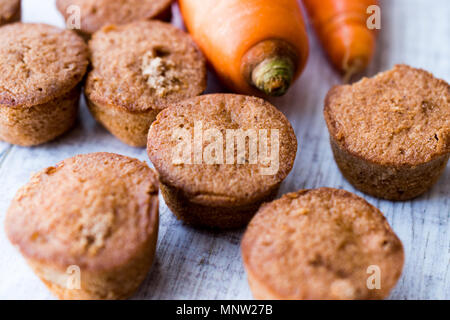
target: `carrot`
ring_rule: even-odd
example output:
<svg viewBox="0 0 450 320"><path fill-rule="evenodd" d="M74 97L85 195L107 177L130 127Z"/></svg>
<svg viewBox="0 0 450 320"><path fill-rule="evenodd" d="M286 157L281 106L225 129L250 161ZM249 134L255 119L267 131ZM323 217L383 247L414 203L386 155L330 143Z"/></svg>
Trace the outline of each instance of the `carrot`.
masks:
<svg viewBox="0 0 450 320"><path fill-rule="evenodd" d="M187 27L192 36L202 50L222 81L231 89L239 93L260 95L262 92L268 95L275 96L283 95L294 81L301 73L306 63L309 48L306 30L302 14L297 0L179 0L180 9Z"/></svg>
<svg viewBox="0 0 450 320"><path fill-rule="evenodd" d="M370 30L367 26L367 20L369 16L367 13L367 8L372 5L378 5L378 0L303 0L304 5L321 42L331 61L337 69L344 73L347 80L354 74L363 71L371 61L375 50L376 36L375 30Z"/></svg>

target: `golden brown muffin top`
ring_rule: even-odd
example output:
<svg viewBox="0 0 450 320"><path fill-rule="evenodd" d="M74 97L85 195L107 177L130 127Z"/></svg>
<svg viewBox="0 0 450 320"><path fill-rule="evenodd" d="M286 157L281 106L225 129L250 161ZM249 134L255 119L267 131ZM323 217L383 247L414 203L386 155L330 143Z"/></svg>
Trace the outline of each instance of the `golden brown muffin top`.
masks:
<svg viewBox="0 0 450 320"><path fill-rule="evenodd" d="M68 14L67 9L70 5L75 5L79 7L81 11L81 28L84 32L93 33L98 30L103 26L109 24L125 24L140 20L152 19L159 15L169 8L173 0L57 0L56 3L59 11L67 18Z"/></svg>
<svg viewBox="0 0 450 320"><path fill-rule="evenodd" d="M326 98L324 114L331 135L342 147L347 149L350 153L376 163L390 165L415 165L423 163L450 152L450 85L444 81L434 78L431 73L404 65L397 65L391 70L379 74L372 78L365 78L352 85L337 86L331 89Z"/></svg>
<svg viewBox="0 0 450 320"><path fill-rule="evenodd" d="M160 113L150 129L148 140L148 154L159 174L161 181L181 190L193 202L206 205L214 204L224 206L249 204L264 197L287 176L293 166L297 149L297 141L291 125L283 114L269 103L259 98L232 94L211 94L190 99L171 106ZM248 138L244 152L239 157L237 142L227 149L227 144L237 140L227 139L227 129L234 135L239 129L244 131L253 130L257 137L257 144L266 140L268 152L262 152L262 148L258 147L256 162L249 155L250 147ZM177 129L187 130L191 138L191 163L179 163L173 159L180 148L180 143L177 137ZM218 163L209 160L215 160L213 148L211 142L218 141L218 146L222 146L222 161ZM200 122L204 138L200 141L201 148L195 148L194 131ZM275 170L276 161L262 161L264 155L271 156L271 150L278 150L278 170ZM215 129L221 134L222 143L214 137L208 137L208 129ZM272 174L262 173L261 168L274 169ZM272 139L272 134L278 130L278 139ZM202 155L201 161L197 161L194 154ZM279 149L274 144L272 149L272 141L278 141ZM228 150L230 154L233 161L227 161ZM238 164L238 158L242 158L242 163ZM259 138L260 134L267 139Z"/></svg>
<svg viewBox="0 0 450 320"><path fill-rule="evenodd" d="M347 191L328 188L321 188L314 190L303 190L285 195L280 199L262 206L249 225L242 242L242 254L246 269L276 297L283 299L369 299L384 298L396 283L401 274L404 258L403 248L400 241L391 229L381 212L361 198ZM381 274L381 290L371 290L367 289L368 266L378 266Z"/></svg>
<svg viewBox="0 0 450 320"><path fill-rule="evenodd" d="M3 20L7 21L8 20L16 14L20 7L20 0L0 0L0 22Z"/></svg>
<svg viewBox="0 0 450 320"><path fill-rule="evenodd" d="M25 257L60 266L77 265L81 268L101 270L119 266L132 257L157 229L158 209L158 183L154 171L148 167L146 163L124 156L108 153L93 153L73 157L65 160L34 175L28 183L18 191L7 213L5 224L7 234L12 243L18 247Z"/></svg>
<svg viewBox="0 0 450 320"><path fill-rule="evenodd" d="M95 102L118 106L132 112L144 112L150 109L162 109L171 103L195 96L203 92L206 87L206 62L189 35L169 24L157 21L143 21L121 26L108 26L95 33L89 45L91 51L92 69L88 76L86 87L86 92L89 98Z"/></svg>
<svg viewBox="0 0 450 320"><path fill-rule="evenodd" d="M44 24L30 24L17 23L0 27L0 106L27 107L45 103L73 89L82 79L86 71L88 63L88 54L87 47L83 40L72 31L64 30Z"/></svg>

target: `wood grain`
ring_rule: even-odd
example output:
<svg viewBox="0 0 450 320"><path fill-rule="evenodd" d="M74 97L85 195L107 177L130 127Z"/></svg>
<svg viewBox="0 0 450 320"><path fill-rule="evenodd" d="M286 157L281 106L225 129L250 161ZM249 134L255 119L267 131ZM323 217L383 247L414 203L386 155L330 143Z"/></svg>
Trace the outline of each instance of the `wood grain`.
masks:
<svg viewBox="0 0 450 320"><path fill-rule="evenodd" d="M391 294L391 299L450 299L450 171L448 166L443 176L432 190L414 201L394 202L379 200L360 193L345 181L335 165L328 142L328 135L322 115L323 98L330 87L341 82L340 78L330 67L315 38L311 36L311 53L308 65L302 77L285 97L271 100L275 105L286 114L295 129L299 144L299 151L294 168L287 180L283 183L280 194L300 189L327 186L346 189L362 196L384 212L392 227L405 244L406 262L402 278ZM156 262L134 299L252 299L251 293L248 287L240 256L240 241L243 231L223 232L209 232L185 226L174 218L161 199L161 220ZM439 77L450 82L450 19L450 6L448 0L384 0L382 4L382 26L377 57L368 70L368 76L389 68L396 63L406 63L429 70ZM116 140L93 120L83 102L79 122L74 130L54 142L35 148L22 148L0 143L0 225L4 220L4 215L12 198L19 187L27 182L32 173L66 158L81 153L100 151L116 152L148 161L145 150L128 147ZM26 265L23 259L7 240L1 225L0 238L0 299L52 299L51 295ZM24 17L25 21L43 21L62 26L62 20L57 13L52 0L44 1L24 0ZM208 91L215 92L223 90L212 77ZM179 16L175 14L175 25L181 25Z"/></svg>

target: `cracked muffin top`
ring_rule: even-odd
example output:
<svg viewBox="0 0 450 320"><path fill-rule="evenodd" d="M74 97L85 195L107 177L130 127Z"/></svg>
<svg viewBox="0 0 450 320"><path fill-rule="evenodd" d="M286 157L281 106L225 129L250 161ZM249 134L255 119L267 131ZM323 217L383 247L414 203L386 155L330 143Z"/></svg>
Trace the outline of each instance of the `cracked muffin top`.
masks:
<svg viewBox="0 0 450 320"><path fill-rule="evenodd" d="M143 162L120 155L108 153L92 153L67 159L34 175L28 183L18 191L7 213L5 227L8 236L12 243L17 246L25 257L53 263L60 266L77 265L81 268L100 270L118 266L134 255L157 229L158 211L158 185L156 174Z"/></svg>
<svg viewBox="0 0 450 320"><path fill-rule="evenodd" d="M67 9L72 5L79 6L81 13L81 30L86 33L93 33L98 30L103 26L109 24L125 24L140 20L146 20L156 18L167 10L170 10L170 6L173 0L86 0L58 0L56 2L58 9L63 15L67 19L70 15Z"/></svg>
<svg viewBox="0 0 450 320"><path fill-rule="evenodd" d="M95 33L89 43L91 53L92 69L88 76L86 86L86 93L91 100L95 102L117 106L131 112L139 113L152 109L163 109L169 104L201 94L206 88L206 61L189 35L167 23L156 21L141 21L135 23L119 26L106 26L101 30Z"/></svg>
<svg viewBox="0 0 450 320"><path fill-rule="evenodd" d="M388 295L400 276L404 261L404 255L402 243L392 230L381 212L361 198L347 191L329 188L322 188L313 190L302 190L284 195L281 199L263 205L250 223L244 235L241 246L244 263L256 298L271 299L380 299ZM381 289L369 290L367 286L368 279L373 272L371 266L379 267Z"/></svg>
<svg viewBox="0 0 450 320"><path fill-rule="evenodd" d="M27 107L48 102L70 91L81 81L86 71L88 63L88 52L87 47L83 40L72 31L64 30L44 24L29 24L17 23L4 26L0 29L0 106Z"/></svg>
<svg viewBox="0 0 450 320"><path fill-rule="evenodd" d="M396 65L393 69L379 74L372 78L365 78L352 85L337 86L331 89L326 98L324 114L331 135L340 145L352 154L373 162L385 165L414 165L430 161L450 152L450 85L442 80L434 78L431 73L404 65Z"/></svg>
<svg viewBox="0 0 450 320"><path fill-rule="evenodd" d="M293 166L297 150L297 141L291 125L284 115L271 104L259 98L232 94L210 94L190 99L171 106L160 113L150 129L148 139L148 154L157 171L162 182L180 190L194 203L207 205L213 202L222 206L252 203L267 196L269 192L286 178Z"/></svg>
<svg viewBox="0 0 450 320"><path fill-rule="evenodd" d="M20 10L20 0L0 0L0 24L5 21L9 21L13 16L17 14L18 10Z"/></svg>

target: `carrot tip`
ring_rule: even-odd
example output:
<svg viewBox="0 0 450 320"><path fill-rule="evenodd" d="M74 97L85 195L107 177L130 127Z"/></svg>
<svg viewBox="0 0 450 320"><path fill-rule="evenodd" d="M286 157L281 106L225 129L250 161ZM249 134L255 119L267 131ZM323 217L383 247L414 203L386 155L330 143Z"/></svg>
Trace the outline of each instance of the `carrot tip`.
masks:
<svg viewBox="0 0 450 320"><path fill-rule="evenodd" d="M351 63L344 67L344 71L345 73L343 77L343 82L345 83L349 83L352 77L356 74L363 71L365 66L364 62L362 59L356 58L358 59L354 59Z"/></svg>
<svg viewBox="0 0 450 320"><path fill-rule="evenodd" d="M293 81L295 70L294 64L290 58L284 57L273 57L264 60L256 66L252 73L252 81L254 86L269 96L281 96L286 93Z"/></svg>

